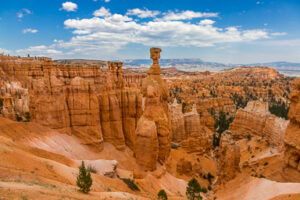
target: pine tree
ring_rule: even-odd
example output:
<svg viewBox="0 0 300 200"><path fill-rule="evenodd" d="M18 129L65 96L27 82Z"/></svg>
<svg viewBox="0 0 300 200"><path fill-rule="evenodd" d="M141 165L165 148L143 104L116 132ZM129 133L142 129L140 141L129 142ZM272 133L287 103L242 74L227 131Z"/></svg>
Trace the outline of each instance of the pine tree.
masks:
<svg viewBox="0 0 300 200"><path fill-rule="evenodd" d="M192 178L189 182L187 187L186 190L186 195L189 200L202 200L202 198L200 194L201 190L202 192L200 184L198 182L195 178Z"/></svg>
<svg viewBox="0 0 300 200"><path fill-rule="evenodd" d="M80 167L79 168L79 175L77 177L77 185L83 193L88 193L90 190L91 185L92 187L92 181L93 183L90 172L86 170L85 165L83 160L82 163Z"/></svg>
<svg viewBox="0 0 300 200"><path fill-rule="evenodd" d="M158 194L158 200L167 200L168 199L167 194L165 191L165 189L164 191L163 189L159 191Z"/></svg>

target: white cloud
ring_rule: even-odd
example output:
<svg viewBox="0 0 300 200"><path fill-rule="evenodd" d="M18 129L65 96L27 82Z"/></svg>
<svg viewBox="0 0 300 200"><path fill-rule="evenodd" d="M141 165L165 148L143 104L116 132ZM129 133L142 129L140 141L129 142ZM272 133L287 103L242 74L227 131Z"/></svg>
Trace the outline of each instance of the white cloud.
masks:
<svg viewBox="0 0 300 200"><path fill-rule="evenodd" d="M160 14L160 12L158 11L151 11L147 9L142 10L138 8L134 8L136 9L131 9L127 11L126 15L138 16L140 18L152 18Z"/></svg>
<svg viewBox="0 0 300 200"><path fill-rule="evenodd" d="M215 21L208 19L204 19L206 20L201 20L200 23L202 25L211 25L215 23Z"/></svg>
<svg viewBox="0 0 300 200"><path fill-rule="evenodd" d="M48 47L44 45L39 45L41 46L32 46L26 49L22 49L16 50L17 55L18 54L25 55L29 54L33 56L51 56L59 54L63 53L62 52L55 49L51 47Z"/></svg>
<svg viewBox="0 0 300 200"><path fill-rule="evenodd" d="M208 19L201 20L197 22L185 21L180 20L184 20L203 17L215 17L219 15L215 14L198 13L191 11L184 11L178 14L172 14L168 13L163 16L164 20L156 18L146 22L142 22L136 21L125 15L113 14L107 9L103 7L93 13L96 17L91 18L77 19L69 19L64 22L66 28L73 29L74 36L68 41L57 41L54 45L58 48L62 48L69 49L73 52L82 52L87 55L96 54L102 52L114 52L119 49L124 47L128 44L141 44L147 46L151 46L155 45L164 47L166 46L171 47L188 46L201 47L214 46L218 44L237 42L246 42L261 39L268 38L269 34L264 30L259 29L249 30L242 30L236 27L232 27L220 28L214 25L215 21ZM133 11L129 9L127 13L141 14L140 10Z"/></svg>
<svg viewBox="0 0 300 200"><path fill-rule="evenodd" d="M162 18L157 18L157 14L153 15L154 12L146 9L142 10L129 9L125 15L115 13L111 13L109 9L102 7L94 12L94 17L90 18L76 19L68 19L64 21L65 28L72 30L73 36L70 40L55 40L51 46L36 46L18 50L17 53L30 54L38 56L53 56L57 57L61 56L78 55L89 57L110 56L115 55L116 51L124 47L129 44L137 44L147 46L174 47L195 47L228 46L232 43L253 41L261 39L268 38L270 34L265 30L261 29L243 29L240 27L227 27L223 28L216 26L216 21L210 19L194 20L192 21L189 19L205 17L216 17L218 14L201 14L191 11L184 11L174 15L169 13L162 14ZM152 15L152 19L145 21L139 21L130 17L132 13L141 18Z"/></svg>
<svg viewBox="0 0 300 200"><path fill-rule="evenodd" d="M101 17L110 16L111 14L108 8L107 10L105 7L101 7L101 8L95 11L94 11L93 15L99 17Z"/></svg>
<svg viewBox="0 0 300 200"><path fill-rule="evenodd" d="M276 33L271 33L272 36L284 36L288 34L285 32L274 32Z"/></svg>
<svg viewBox="0 0 300 200"><path fill-rule="evenodd" d="M17 17L21 19L22 18L26 15L32 14L32 13L29 9L25 8L21 9L17 14Z"/></svg>
<svg viewBox="0 0 300 200"><path fill-rule="evenodd" d="M68 2L64 2L62 5L62 8L60 8L68 12L73 12L77 10L78 6L76 3L71 2L67 1Z"/></svg>
<svg viewBox="0 0 300 200"><path fill-rule="evenodd" d="M25 29L22 31L24 34L29 33L36 33L39 31L35 29L28 28L26 29Z"/></svg>
<svg viewBox="0 0 300 200"><path fill-rule="evenodd" d="M0 54L10 54L11 52L11 51L6 49L0 48Z"/></svg>
<svg viewBox="0 0 300 200"><path fill-rule="evenodd" d="M194 18L213 17L218 17L218 13L214 13L208 12L210 13L202 12L196 12L188 10L189 11L184 11L175 13L171 11L172 12L165 13L163 18L161 19L169 21L170 20L189 20Z"/></svg>

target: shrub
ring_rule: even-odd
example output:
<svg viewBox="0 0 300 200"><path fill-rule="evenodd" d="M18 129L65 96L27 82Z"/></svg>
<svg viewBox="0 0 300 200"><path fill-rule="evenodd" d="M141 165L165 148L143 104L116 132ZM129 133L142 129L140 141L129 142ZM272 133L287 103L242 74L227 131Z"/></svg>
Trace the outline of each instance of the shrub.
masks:
<svg viewBox="0 0 300 200"><path fill-rule="evenodd" d="M201 187L197 180L194 178L192 178L188 183L188 185L186 189L186 195L189 200L196 200L194 199L202 200L202 198L200 194L201 190Z"/></svg>
<svg viewBox="0 0 300 200"><path fill-rule="evenodd" d="M130 189L134 191L140 191L140 190L136 184L135 184L133 180L125 178L121 178L122 181L127 184Z"/></svg>
<svg viewBox="0 0 300 200"><path fill-rule="evenodd" d="M208 190L212 190L212 188L210 184L208 187Z"/></svg>
<svg viewBox="0 0 300 200"><path fill-rule="evenodd" d="M178 149L180 146L178 144L172 143L171 144L171 148L174 149Z"/></svg>
<svg viewBox="0 0 300 200"><path fill-rule="evenodd" d="M158 200L167 200L168 199L167 194L165 191L165 189L164 191L163 189L159 191L157 195L158 196Z"/></svg>
<svg viewBox="0 0 300 200"><path fill-rule="evenodd" d="M87 169L86 171L85 165L83 160L82 163L80 167L79 168L79 175L77 177L77 185L83 193L88 193L90 190L91 185L92 187L92 181L93 183L90 172Z"/></svg>
<svg viewBox="0 0 300 200"><path fill-rule="evenodd" d="M23 120L22 117L21 117L17 114L15 114L17 122L18 120L19 122Z"/></svg>
<svg viewBox="0 0 300 200"><path fill-rule="evenodd" d="M212 179L215 177L209 172L208 171L207 178L210 184L212 183Z"/></svg>
<svg viewBox="0 0 300 200"><path fill-rule="evenodd" d="M30 120L30 113L29 112L25 112L25 116L26 120L25 122L29 122Z"/></svg>
<svg viewBox="0 0 300 200"><path fill-rule="evenodd" d="M203 187L202 189L201 187L201 192L206 193L207 193L207 188Z"/></svg>
<svg viewBox="0 0 300 200"><path fill-rule="evenodd" d="M250 141L252 137L249 133L247 136L248 141Z"/></svg>

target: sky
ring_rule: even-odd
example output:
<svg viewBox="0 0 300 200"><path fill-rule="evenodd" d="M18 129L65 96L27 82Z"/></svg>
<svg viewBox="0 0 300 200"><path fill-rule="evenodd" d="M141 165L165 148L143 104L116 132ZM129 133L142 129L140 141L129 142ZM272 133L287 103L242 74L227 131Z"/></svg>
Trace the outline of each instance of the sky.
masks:
<svg viewBox="0 0 300 200"><path fill-rule="evenodd" d="M280 61L295 62L300 62L300 0L294 0L146 0L33 0L0 0L0 53L24 56L28 55L35 56L46 56L55 59L66 59L75 58L109 60L140 59L149 59L149 47L158 47L162 48L161 58L197 58L206 61L239 64Z"/></svg>

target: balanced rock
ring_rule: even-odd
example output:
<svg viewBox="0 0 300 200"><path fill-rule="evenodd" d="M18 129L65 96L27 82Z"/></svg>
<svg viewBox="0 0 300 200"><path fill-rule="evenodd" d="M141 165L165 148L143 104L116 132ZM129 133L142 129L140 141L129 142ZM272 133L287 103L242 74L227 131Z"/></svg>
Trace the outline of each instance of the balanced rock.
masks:
<svg viewBox="0 0 300 200"><path fill-rule="evenodd" d="M160 77L161 71L158 62L160 55L161 50L158 48L151 48L150 53L153 60L153 64L149 70L148 75L142 82L142 94L144 98L144 108L142 116L138 121L137 126L135 140L135 150L134 150L137 162L144 170L148 170L152 171L156 169L156 162L158 161L162 163L168 158L170 152L172 135L171 124L167 99L168 97L168 89L164 80Z"/></svg>

